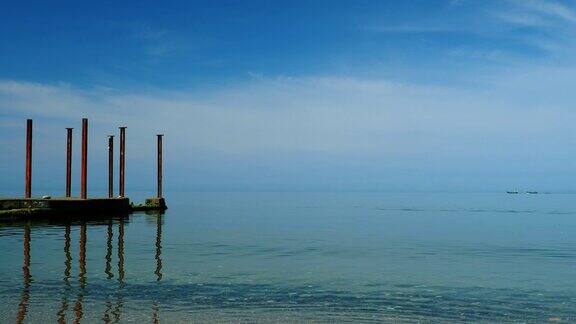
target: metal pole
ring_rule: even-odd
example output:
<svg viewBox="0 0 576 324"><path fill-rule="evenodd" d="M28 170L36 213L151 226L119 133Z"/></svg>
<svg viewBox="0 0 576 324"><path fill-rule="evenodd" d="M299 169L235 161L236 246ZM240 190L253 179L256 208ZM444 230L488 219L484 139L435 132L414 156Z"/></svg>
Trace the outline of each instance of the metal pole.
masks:
<svg viewBox="0 0 576 324"><path fill-rule="evenodd" d="M66 166L66 197L71 197L71 179L72 157L72 132L73 128L66 128L67 132L67 145Z"/></svg>
<svg viewBox="0 0 576 324"><path fill-rule="evenodd" d="M31 198L31 192L32 170L32 137L33 123L32 119L27 119L26 143L26 154L25 177L25 198Z"/></svg>
<svg viewBox="0 0 576 324"><path fill-rule="evenodd" d="M88 139L88 119L83 117L82 122L82 141L81 164L81 199L87 199L87 161Z"/></svg>
<svg viewBox="0 0 576 324"><path fill-rule="evenodd" d="M162 139L163 135L158 133L157 138L157 196L158 198L162 198L162 182L163 178L162 171Z"/></svg>
<svg viewBox="0 0 576 324"><path fill-rule="evenodd" d="M114 136L109 134L108 139L108 151L109 155L108 160L108 196L109 198L113 198L113 148L114 144L113 142Z"/></svg>
<svg viewBox="0 0 576 324"><path fill-rule="evenodd" d="M125 133L126 127L119 127L120 131L120 158L119 165L120 163L119 180L119 196L124 198L125 194Z"/></svg>

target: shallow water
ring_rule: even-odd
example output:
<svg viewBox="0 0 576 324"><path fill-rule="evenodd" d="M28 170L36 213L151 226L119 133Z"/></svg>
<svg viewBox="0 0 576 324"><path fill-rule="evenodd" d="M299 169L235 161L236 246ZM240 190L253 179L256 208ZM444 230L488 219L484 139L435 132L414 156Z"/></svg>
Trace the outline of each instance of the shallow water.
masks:
<svg viewBox="0 0 576 324"><path fill-rule="evenodd" d="M151 321L168 322L383 322L447 322L462 321L517 322L576 321L576 195L321 193L169 193L167 199L170 209L163 215L134 214L128 217L110 217L70 222L0 222L0 245L2 249L0 268L0 320L8 323L57 321L114 322Z"/></svg>

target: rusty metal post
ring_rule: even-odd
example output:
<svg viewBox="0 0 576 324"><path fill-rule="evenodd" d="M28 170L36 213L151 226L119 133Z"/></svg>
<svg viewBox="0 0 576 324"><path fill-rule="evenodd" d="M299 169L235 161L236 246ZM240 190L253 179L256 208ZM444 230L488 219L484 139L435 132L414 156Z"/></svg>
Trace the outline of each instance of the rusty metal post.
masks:
<svg viewBox="0 0 576 324"><path fill-rule="evenodd" d="M33 123L32 119L27 119L26 142L26 154L25 177L25 198L31 198L31 192L32 170L32 137Z"/></svg>
<svg viewBox="0 0 576 324"><path fill-rule="evenodd" d="M113 198L113 151L114 141L113 143L114 136L109 134L108 139L108 170L108 196L109 198Z"/></svg>
<svg viewBox="0 0 576 324"><path fill-rule="evenodd" d="M162 140L163 134L157 134L157 196L158 198L162 198L162 182L163 178L162 169Z"/></svg>
<svg viewBox="0 0 576 324"><path fill-rule="evenodd" d="M119 169L120 167L119 174L119 196L124 198L125 194L125 131L127 127L119 127L120 131L120 154Z"/></svg>
<svg viewBox="0 0 576 324"><path fill-rule="evenodd" d="M87 165L88 135L88 119L83 117L82 122L82 141L81 164L81 199L87 199Z"/></svg>
<svg viewBox="0 0 576 324"><path fill-rule="evenodd" d="M71 197L71 180L72 158L72 132L73 128L66 128L67 132L67 145L66 166L66 197Z"/></svg>

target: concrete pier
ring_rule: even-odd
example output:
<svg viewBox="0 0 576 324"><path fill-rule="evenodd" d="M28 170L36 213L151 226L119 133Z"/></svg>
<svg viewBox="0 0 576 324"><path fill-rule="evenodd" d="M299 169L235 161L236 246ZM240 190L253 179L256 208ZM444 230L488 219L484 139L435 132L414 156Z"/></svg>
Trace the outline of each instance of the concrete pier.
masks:
<svg viewBox="0 0 576 324"><path fill-rule="evenodd" d="M32 216L37 217L70 214L80 215L102 213L120 213L132 211L132 207L128 198L92 198L88 199L72 198L43 199L29 198L21 199L15 198L8 198L4 199L0 199L0 218L21 217Z"/></svg>
<svg viewBox="0 0 576 324"><path fill-rule="evenodd" d="M167 208L164 198L156 198L146 199L145 204L131 204L129 198L90 198L86 199L78 198L57 198L53 199L27 198L0 198L0 219L9 218L51 218L69 215L77 217L99 214L101 215L118 214L126 214L139 211L165 211Z"/></svg>
<svg viewBox="0 0 576 324"><path fill-rule="evenodd" d="M0 218L53 218L60 215L71 214L76 217L82 217L86 215L124 213L139 211L163 211L167 209L162 193L162 134L157 135L158 154L157 161L157 197L149 199L143 204L133 205L125 195L125 138L126 126L119 127L120 131L119 191L119 198L113 198L113 136L108 136L108 169L108 198L87 198L88 164L88 118L82 118L80 198L71 198L72 135L73 128L67 128L66 163L66 197L53 199L47 195L43 198L32 198L32 143L33 123L31 119L27 119L26 130L25 193L24 198L0 198Z"/></svg>

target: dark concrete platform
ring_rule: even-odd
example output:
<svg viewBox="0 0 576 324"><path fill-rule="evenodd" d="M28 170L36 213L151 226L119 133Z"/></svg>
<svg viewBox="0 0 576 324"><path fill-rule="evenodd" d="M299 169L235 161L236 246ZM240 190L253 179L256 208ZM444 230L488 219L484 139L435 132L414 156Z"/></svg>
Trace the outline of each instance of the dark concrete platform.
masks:
<svg viewBox="0 0 576 324"><path fill-rule="evenodd" d="M163 198L157 198L147 199L145 204L141 205L133 205L128 198L91 198L87 199L73 198L52 198L48 199L34 198L0 198L0 218L34 218L58 215L72 215L80 217L88 215L99 214L116 214L129 213L135 211L162 211L167 209L165 202Z"/></svg>

